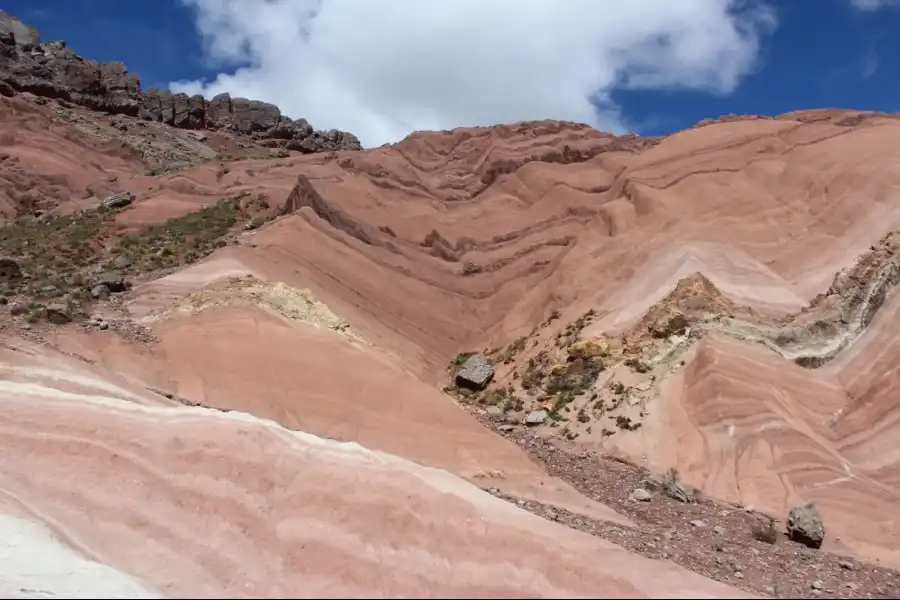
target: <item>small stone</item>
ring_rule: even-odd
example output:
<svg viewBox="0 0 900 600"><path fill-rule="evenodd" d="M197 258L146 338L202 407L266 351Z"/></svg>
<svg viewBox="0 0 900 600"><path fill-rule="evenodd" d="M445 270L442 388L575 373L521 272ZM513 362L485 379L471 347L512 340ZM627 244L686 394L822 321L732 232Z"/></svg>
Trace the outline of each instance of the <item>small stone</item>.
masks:
<svg viewBox="0 0 900 600"><path fill-rule="evenodd" d="M515 429L515 426L511 424L503 424L498 426L497 425L497 430L503 432L507 432L511 431Z"/></svg>
<svg viewBox="0 0 900 600"><path fill-rule="evenodd" d="M705 521L697 519L698 520L693 520L689 522L690 524L691 525L697 528L704 528L708 525Z"/></svg>
<svg viewBox="0 0 900 600"><path fill-rule="evenodd" d="M847 570L853 570L854 568L854 564L849 561L843 560L838 563L840 567L841 568Z"/></svg>
<svg viewBox="0 0 900 600"><path fill-rule="evenodd" d="M493 405L489 406L485 409L485 413L489 416L493 418L500 417L503 413L502 409L499 406Z"/></svg>
<svg viewBox="0 0 900 600"><path fill-rule="evenodd" d="M46 306L46 314L49 322L60 325L71 322L71 313L69 308L66 304L58 303L54 303Z"/></svg>
<svg viewBox="0 0 900 600"><path fill-rule="evenodd" d="M512 425L520 424L524 417L524 413L521 411L507 411L505 418L506 423Z"/></svg>
<svg viewBox="0 0 900 600"><path fill-rule="evenodd" d="M549 415L548 411L544 410L536 410L528 414L525 420L526 424L531 425L539 425L545 422Z"/></svg>
<svg viewBox="0 0 900 600"><path fill-rule="evenodd" d="M132 265L132 260L128 257L123 255L119 255L114 260L114 264L117 269L124 269Z"/></svg>
<svg viewBox="0 0 900 600"><path fill-rule="evenodd" d="M646 490L642 488L636 488L630 495L631 500L641 502L649 502L652 497L650 493Z"/></svg>
<svg viewBox="0 0 900 600"><path fill-rule="evenodd" d="M821 590L823 589L823 585L822 581L818 580L812 582L811 587L812 589L817 590Z"/></svg>
<svg viewBox="0 0 900 600"><path fill-rule="evenodd" d="M735 571L734 573L734 577L738 579L742 579L744 578L744 574L740 571Z"/></svg>
<svg viewBox="0 0 900 600"><path fill-rule="evenodd" d="M109 297L110 291L106 285L101 284L91 287L90 291L92 298L104 300Z"/></svg>
<svg viewBox="0 0 900 600"><path fill-rule="evenodd" d="M98 323L98 328L101 330L107 330L109 327L109 323L105 321Z"/></svg>
<svg viewBox="0 0 900 600"><path fill-rule="evenodd" d="M718 525L716 525L712 530L715 534L719 535L723 535L725 530L722 526Z"/></svg>

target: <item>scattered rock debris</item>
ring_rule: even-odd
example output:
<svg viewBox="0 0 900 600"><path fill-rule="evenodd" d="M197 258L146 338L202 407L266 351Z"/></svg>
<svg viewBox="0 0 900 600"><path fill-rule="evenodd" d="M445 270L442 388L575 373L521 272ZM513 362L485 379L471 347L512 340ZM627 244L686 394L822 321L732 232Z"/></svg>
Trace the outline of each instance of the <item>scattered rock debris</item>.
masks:
<svg viewBox="0 0 900 600"><path fill-rule="evenodd" d="M543 465L550 474L566 481L588 497L613 508L637 524L634 528L592 519L560 508L509 496L494 487L488 491L542 517L605 539L649 558L672 561L702 575L757 595L778 598L896 598L900 593L900 572L807 547L782 535L776 544L755 539L753 528L768 517L748 508L696 497L689 503L671 497L664 489L665 483L673 480L671 473L660 479L641 468L621 459L584 452L570 452L521 427L505 428L495 427L497 431L527 451Z"/></svg>

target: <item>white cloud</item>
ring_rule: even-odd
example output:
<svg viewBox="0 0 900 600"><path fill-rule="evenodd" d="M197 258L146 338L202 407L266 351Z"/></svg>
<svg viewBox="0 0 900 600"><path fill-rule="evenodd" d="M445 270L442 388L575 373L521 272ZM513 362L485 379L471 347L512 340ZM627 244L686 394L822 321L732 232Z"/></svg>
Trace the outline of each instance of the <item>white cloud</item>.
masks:
<svg viewBox="0 0 900 600"><path fill-rule="evenodd" d="M233 73L223 72L212 82L174 82L171 89L210 96L222 92L273 102L287 115L307 118L316 128L338 128L356 133L366 146L396 141L412 131L550 118L586 122L611 131L628 127L609 93L616 88L665 89L694 89L717 93L729 93L754 66L761 35L775 25L774 13L758 1L715 0L181 0L193 9L208 59L223 69L239 66Z"/></svg>
<svg viewBox="0 0 900 600"><path fill-rule="evenodd" d="M880 66L880 58L877 52L877 48L873 42L868 47L862 56L861 63L861 75L863 79L869 79L877 72Z"/></svg>
<svg viewBox="0 0 900 600"><path fill-rule="evenodd" d="M874 11L882 8L895 7L900 7L900 0L849 0L850 4L855 8L862 11Z"/></svg>

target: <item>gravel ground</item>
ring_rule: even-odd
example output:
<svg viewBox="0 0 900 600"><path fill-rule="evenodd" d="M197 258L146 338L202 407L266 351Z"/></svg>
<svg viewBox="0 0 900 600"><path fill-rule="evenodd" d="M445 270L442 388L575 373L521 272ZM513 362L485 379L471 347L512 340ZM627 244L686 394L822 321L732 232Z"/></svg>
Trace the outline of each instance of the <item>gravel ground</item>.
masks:
<svg viewBox="0 0 900 600"><path fill-rule="evenodd" d="M605 539L650 558L671 561L700 574L758 595L780 598L900 598L900 572L827 552L810 549L779 534L774 544L756 540L752 532L755 525L768 520L766 516L746 508L706 499L690 503L679 502L658 490L658 480L644 469L619 459L586 452L573 453L535 436L526 428L497 432L518 444L542 464L550 474L566 481L584 494L630 517L637 527L631 528L588 518L554 507L507 496L494 487L486 490L540 516ZM640 501L630 498L638 487L649 492L649 500ZM493 426L480 415L478 420Z"/></svg>

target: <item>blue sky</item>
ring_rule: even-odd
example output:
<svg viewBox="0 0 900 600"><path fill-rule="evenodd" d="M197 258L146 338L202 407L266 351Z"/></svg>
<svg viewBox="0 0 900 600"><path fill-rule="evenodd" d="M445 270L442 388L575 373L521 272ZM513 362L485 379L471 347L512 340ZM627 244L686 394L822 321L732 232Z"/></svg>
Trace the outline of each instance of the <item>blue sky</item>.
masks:
<svg viewBox="0 0 900 600"><path fill-rule="evenodd" d="M756 73L745 78L734 92L724 96L687 92L670 93L629 91L614 94L637 120L647 119L650 129L666 132L683 128L701 119L730 113L774 115L799 109L833 107L894 112L900 110L900 64L894 57L900 57L900 9L885 8L877 11L861 11L853 9L848 0L782 0L769 3L775 6L779 17L778 27L764 40Z"/></svg>
<svg viewBox="0 0 900 600"><path fill-rule="evenodd" d="M733 90L710 93L696 90L626 90L615 86L608 91L608 99L617 105L623 119L644 135L655 135L684 128L702 119L729 113L775 114L803 108L832 107L893 111L900 109L900 8L864 11L853 8L850 0L769 0L767 5L773 9L778 25L761 36L755 64ZM98 60L120 60L140 76L145 87L181 80L214 81L221 72L229 72L246 61L237 56L213 66L196 27L198 14L179 0L0 0L0 8L36 26L44 40L64 39L81 55ZM236 95L268 94L279 98L265 98L283 105L285 92L244 83L245 89L229 89ZM229 83L220 79L218 88L205 87L204 92L219 91ZM410 126L431 122L424 116L417 121L410 117ZM324 125L346 128L341 121ZM206 0L188 0L202 5ZM207 10L207 24L212 22Z"/></svg>

